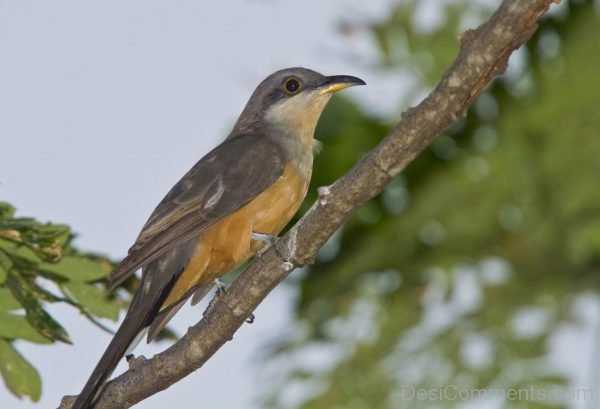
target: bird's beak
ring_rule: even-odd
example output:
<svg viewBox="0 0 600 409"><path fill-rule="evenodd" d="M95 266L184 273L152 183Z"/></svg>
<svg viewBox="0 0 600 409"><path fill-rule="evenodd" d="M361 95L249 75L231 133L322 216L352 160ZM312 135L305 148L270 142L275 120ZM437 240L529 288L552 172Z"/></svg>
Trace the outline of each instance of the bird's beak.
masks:
<svg viewBox="0 0 600 409"><path fill-rule="evenodd" d="M367 85L362 79L356 77L345 75L338 75L326 77L322 85L318 88L320 94L334 93L346 88L359 85Z"/></svg>

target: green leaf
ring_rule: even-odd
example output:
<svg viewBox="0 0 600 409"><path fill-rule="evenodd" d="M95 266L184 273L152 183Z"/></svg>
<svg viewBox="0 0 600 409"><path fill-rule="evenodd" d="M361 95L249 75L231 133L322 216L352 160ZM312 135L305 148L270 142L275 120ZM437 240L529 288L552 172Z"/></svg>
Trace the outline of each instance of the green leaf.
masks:
<svg viewBox="0 0 600 409"><path fill-rule="evenodd" d="M10 258L6 253L4 250L4 246L8 244L13 245L9 243L0 239L0 267L6 272L7 271L11 268L13 264Z"/></svg>
<svg viewBox="0 0 600 409"><path fill-rule="evenodd" d="M23 308L12 294L7 288L0 287L0 312L12 310L17 310Z"/></svg>
<svg viewBox="0 0 600 409"><path fill-rule="evenodd" d="M112 269L112 265L108 262L103 260L94 260L80 256L67 256L57 263L40 263L39 268L45 270L58 274L74 282L86 282L101 279L107 276Z"/></svg>
<svg viewBox="0 0 600 409"><path fill-rule="evenodd" d="M0 239L0 250L4 250L5 253L1 252L0 253L0 258L2 254L3 255L8 258L4 260L0 260L3 263L10 262L7 268L10 268L13 264L10 259L6 256L5 252L12 257L17 257L31 263L35 263L39 262L39 257L30 249L26 246L9 241Z"/></svg>
<svg viewBox="0 0 600 409"><path fill-rule="evenodd" d="M72 344L67 333L62 326L49 315L41 306L36 297L29 287L27 280L17 274L10 273L6 282L7 286L11 291L14 296L25 309L27 321L42 335L53 340L59 340L66 343Z"/></svg>
<svg viewBox="0 0 600 409"><path fill-rule="evenodd" d="M35 402L39 400L41 395L41 381L40 376L36 369L27 361L20 354L7 340L0 339L0 373L4 380L6 386L12 393L18 397L29 396Z"/></svg>
<svg viewBox="0 0 600 409"><path fill-rule="evenodd" d="M81 305L90 313L98 317L104 317L117 321L120 308L120 306L117 301L110 299L108 293L97 286L92 284L71 282L63 286L76 300Z"/></svg>
<svg viewBox="0 0 600 409"><path fill-rule="evenodd" d="M24 316L5 313L0 313L0 337L10 339L19 339L42 344L47 344L52 343L52 341L41 335L32 327Z"/></svg>
<svg viewBox="0 0 600 409"><path fill-rule="evenodd" d="M63 298L52 293L41 286L34 280L28 280L28 286L31 291L37 299L41 302L48 302L52 303L65 301Z"/></svg>
<svg viewBox="0 0 600 409"><path fill-rule="evenodd" d="M5 202L0 202L0 221L4 221L5 219L9 219L13 217L15 213L15 208L11 205Z"/></svg>

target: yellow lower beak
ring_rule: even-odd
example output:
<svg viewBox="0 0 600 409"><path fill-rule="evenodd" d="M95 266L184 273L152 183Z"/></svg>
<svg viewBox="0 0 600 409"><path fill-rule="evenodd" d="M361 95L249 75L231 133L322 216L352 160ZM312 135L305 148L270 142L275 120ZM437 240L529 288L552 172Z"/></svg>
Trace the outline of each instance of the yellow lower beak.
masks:
<svg viewBox="0 0 600 409"><path fill-rule="evenodd" d="M352 86L354 84L343 83L340 83L336 84L332 84L324 87L320 89L320 94L334 93L344 89Z"/></svg>
<svg viewBox="0 0 600 409"><path fill-rule="evenodd" d="M351 76L341 75L336 76L331 76L326 78L326 82L319 89L319 93L322 95L330 93L334 93L349 87L359 85L365 85L365 82L359 78Z"/></svg>

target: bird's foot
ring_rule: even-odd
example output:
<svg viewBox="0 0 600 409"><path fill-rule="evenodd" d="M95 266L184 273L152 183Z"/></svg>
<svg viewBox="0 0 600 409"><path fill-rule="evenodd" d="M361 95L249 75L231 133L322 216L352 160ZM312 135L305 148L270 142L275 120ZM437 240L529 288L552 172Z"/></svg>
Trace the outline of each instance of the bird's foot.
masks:
<svg viewBox="0 0 600 409"><path fill-rule="evenodd" d="M215 297L213 298L213 302L217 299L226 294L228 289L228 285L219 279L215 279L217 280L214 280L214 285L216 289Z"/></svg>
<svg viewBox="0 0 600 409"><path fill-rule="evenodd" d="M259 241L268 244L257 251L256 256L260 257L272 246L275 250L279 255L276 245L279 237L273 235L257 232L251 232L251 239Z"/></svg>
<svg viewBox="0 0 600 409"><path fill-rule="evenodd" d="M252 232L251 234L251 238L258 241L268 244L257 251L256 256L260 258L271 246L278 256L283 260L288 261L286 256L281 253L277 245L280 238L276 236L264 233Z"/></svg>
<svg viewBox="0 0 600 409"><path fill-rule="evenodd" d="M213 309L215 304L221 297L227 293L228 286L222 281L220 279L216 279L215 281L214 279L214 285L216 288L215 294L211 301L208 304L203 314L203 316L205 316Z"/></svg>
<svg viewBox="0 0 600 409"><path fill-rule="evenodd" d="M209 303L206 309L203 314L205 316L211 311L217 301L223 296L227 293L229 286L219 279L214 280L214 284L216 288L215 296L213 298ZM255 318L254 314L251 314L245 321L250 324L254 322Z"/></svg>
<svg viewBox="0 0 600 409"><path fill-rule="evenodd" d="M257 251L256 256L260 258L271 246L276 253L278 257L283 260L282 268L287 272L292 271L296 266L290 261L290 257L283 254L279 249L277 245L280 239L279 237L264 233L252 232L250 237L255 240L264 242L268 244Z"/></svg>

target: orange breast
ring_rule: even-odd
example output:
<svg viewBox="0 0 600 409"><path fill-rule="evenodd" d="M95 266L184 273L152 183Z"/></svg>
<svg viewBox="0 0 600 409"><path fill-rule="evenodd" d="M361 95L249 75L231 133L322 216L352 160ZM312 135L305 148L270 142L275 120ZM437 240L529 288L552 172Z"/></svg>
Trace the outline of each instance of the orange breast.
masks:
<svg viewBox="0 0 600 409"><path fill-rule="evenodd" d="M209 283L237 267L253 255L264 244L251 239L251 233L256 232L277 235L285 226L297 211L306 195L309 181L298 172L294 166L288 165L280 179L239 210L224 218L203 233L198 244L197 250L161 308L166 307L178 301L192 288L199 285Z"/></svg>

